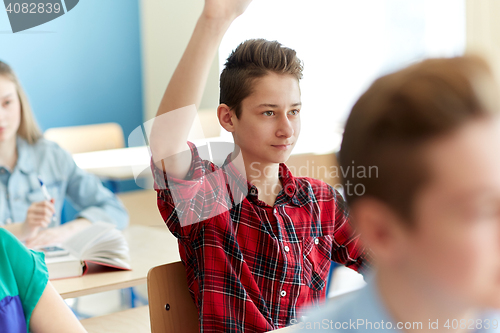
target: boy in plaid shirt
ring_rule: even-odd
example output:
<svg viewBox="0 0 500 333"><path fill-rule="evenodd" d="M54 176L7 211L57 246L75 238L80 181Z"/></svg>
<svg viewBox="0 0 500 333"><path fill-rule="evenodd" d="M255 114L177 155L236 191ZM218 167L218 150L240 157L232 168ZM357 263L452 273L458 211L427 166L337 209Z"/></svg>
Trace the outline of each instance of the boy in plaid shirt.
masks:
<svg viewBox="0 0 500 333"><path fill-rule="evenodd" d="M300 115L301 105L299 81L302 76L302 65L294 51L278 43L264 40L250 40L241 44L229 57L220 78L220 103L217 114L221 126L233 135L235 145L221 167L199 157L206 152L186 140L203 92L208 73L219 44L230 23L245 10L252 0L206 0L204 9L185 52L166 90L151 131L150 142L153 159L152 164L158 196L158 207L169 229L178 238L180 254L186 268L188 285L199 312L200 330L206 332L262 332L286 326L301 314L300 309L306 305L317 303L325 298L325 286L331 259L356 270L363 269L368 263L350 227L345 202L337 191L322 181L306 177L294 177L284 163L288 158L300 132ZM212 154L221 155L219 147L212 145Z"/></svg>

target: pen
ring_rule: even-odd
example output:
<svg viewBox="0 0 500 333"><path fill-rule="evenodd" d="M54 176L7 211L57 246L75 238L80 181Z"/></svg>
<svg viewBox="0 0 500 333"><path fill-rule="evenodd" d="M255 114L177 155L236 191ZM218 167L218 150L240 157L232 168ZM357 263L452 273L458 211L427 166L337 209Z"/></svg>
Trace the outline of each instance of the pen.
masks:
<svg viewBox="0 0 500 333"><path fill-rule="evenodd" d="M39 175L38 179L41 187L41 190L44 196L45 200L51 201L52 199L52 198L48 192L46 187ZM54 212L52 219L52 221L55 221L55 214Z"/></svg>

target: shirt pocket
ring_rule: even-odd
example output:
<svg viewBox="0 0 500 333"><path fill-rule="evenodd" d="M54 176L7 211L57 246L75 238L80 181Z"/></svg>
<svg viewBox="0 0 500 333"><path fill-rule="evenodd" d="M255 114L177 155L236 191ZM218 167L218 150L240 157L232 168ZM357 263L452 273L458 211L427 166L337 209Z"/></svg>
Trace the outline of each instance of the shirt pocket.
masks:
<svg viewBox="0 0 500 333"><path fill-rule="evenodd" d="M327 234L326 236L310 237L303 239L303 273L304 283L312 289L320 292L325 287L331 263L332 236Z"/></svg>

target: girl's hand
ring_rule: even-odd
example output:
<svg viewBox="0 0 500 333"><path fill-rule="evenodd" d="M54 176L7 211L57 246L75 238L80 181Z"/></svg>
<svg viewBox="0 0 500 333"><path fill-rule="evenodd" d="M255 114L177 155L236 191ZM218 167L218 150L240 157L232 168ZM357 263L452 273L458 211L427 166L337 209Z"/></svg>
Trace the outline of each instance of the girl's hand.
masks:
<svg viewBox="0 0 500 333"><path fill-rule="evenodd" d="M26 240L26 246L29 248L37 248L57 244L61 244L75 234L90 226L91 222L88 220L81 218L65 223L58 227L55 227L40 231L35 237Z"/></svg>
<svg viewBox="0 0 500 333"><path fill-rule="evenodd" d="M32 203L28 209L26 218L23 225L23 238L29 239L35 236L41 228L47 227L50 223L55 212L54 199L47 201L49 200L38 202Z"/></svg>

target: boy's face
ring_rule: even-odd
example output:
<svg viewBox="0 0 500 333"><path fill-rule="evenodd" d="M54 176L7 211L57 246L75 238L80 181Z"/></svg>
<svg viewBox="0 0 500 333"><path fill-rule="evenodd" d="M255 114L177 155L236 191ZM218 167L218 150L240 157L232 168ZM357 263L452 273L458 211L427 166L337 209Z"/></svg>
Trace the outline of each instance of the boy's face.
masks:
<svg viewBox="0 0 500 333"><path fill-rule="evenodd" d="M500 307L500 120L496 119L472 121L453 134L429 143L423 156L431 176L429 182L416 194L414 204L414 217L415 229L405 232L407 238L403 253L407 274L424 286L437 297L443 296L465 305Z"/></svg>
<svg viewBox="0 0 500 333"><path fill-rule="evenodd" d="M301 98L298 80L293 75L284 75L269 73L263 77L255 80L253 84L253 93L242 101L240 119L233 115L234 130L233 134L235 142L240 148L246 161L263 163L264 164L286 162L298 138L300 131L300 120Z"/></svg>

